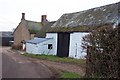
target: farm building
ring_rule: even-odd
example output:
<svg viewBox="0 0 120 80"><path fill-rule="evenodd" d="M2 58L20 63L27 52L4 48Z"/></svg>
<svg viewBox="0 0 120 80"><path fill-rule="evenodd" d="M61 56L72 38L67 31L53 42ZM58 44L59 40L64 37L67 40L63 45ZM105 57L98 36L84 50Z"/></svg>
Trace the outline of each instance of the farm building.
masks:
<svg viewBox="0 0 120 80"><path fill-rule="evenodd" d="M82 37L83 37L88 34L95 29L100 28L98 27L108 26L112 26L116 25L117 22L118 24L118 17L119 19L118 13L119 7L119 3L114 3L116 4L111 4L95 8L83 11L72 13L63 14L57 21L58 22L54 23L48 31L47 35L51 35L48 37L51 38L51 36L56 34L57 36L54 38L57 39L56 46L57 44L57 51L58 52L54 53L61 57L66 57L81 58L85 58L83 57L87 54L84 52L82 52L82 46L81 48L82 44L81 46L82 41Z"/></svg>
<svg viewBox="0 0 120 80"><path fill-rule="evenodd" d="M80 58L84 58L86 54L87 53L83 52L82 48L81 44L82 46L82 38L86 35L90 33L87 32L75 32L71 33L48 33L46 34L46 38L53 38L54 40L54 44L53 48L55 48L55 53L53 53L60 57L65 57Z"/></svg>
<svg viewBox="0 0 120 80"><path fill-rule="evenodd" d="M54 52L55 54L54 50L55 52L55 48L53 48L54 44L53 45L54 41L53 38L36 38L26 41L26 51L27 53L40 54L46 54L53 55Z"/></svg>
<svg viewBox="0 0 120 80"><path fill-rule="evenodd" d="M13 37L13 33L11 32L0 32L0 46L10 46L9 42L14 40Z"/></svg>
<svg viewBox="0 0 120 80"><path fill-rule="evenodd" d="M56 55L60 57L69 57L76 58L81 59L79 58L84 58L86 54L86 52L83 52L82 47L82 38L86 35L87 35L92 31L100 27L107 26L114 26L118 21L118 7L119 3L114 3L116 4L111 4L95 8L83 11L72 13L63 14L51 27L51 28L47 30L46 37L45 39L52 38L51 41L52 42L46 42L46 44L51 44L53 45L52 48L54 51L50 54ZM42 46L40 50L43 52ZM47 54L47 53L48 52L44 53ZM47 46L46 49L47 51Z"/></svg>
<svg viewBox="0 0 120 80"><path fill-rule="evenodd" d="M48 33L46 34L46 38L36 38L29 40L26 41L26 51L27 53L38 54L43 54L52 55L56 55L60 57L65 57L80 58L85 58L83 57L87 54L84 52L82 52L82 46L81 48L82 41L82 37L83 37L89 33L86 32L74 32L70 34L69 33L65 33L63 36L63 33Z"/></svg>

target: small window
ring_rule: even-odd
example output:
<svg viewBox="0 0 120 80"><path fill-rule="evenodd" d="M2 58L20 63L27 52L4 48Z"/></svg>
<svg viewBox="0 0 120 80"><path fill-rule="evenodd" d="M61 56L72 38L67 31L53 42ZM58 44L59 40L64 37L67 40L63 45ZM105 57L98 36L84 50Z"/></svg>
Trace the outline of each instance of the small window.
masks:
<svg viewBox="0 0 120 80"><path fill-rule="evenodd" d="M52 44L48 44L48 49L52 49Z"/></svg>

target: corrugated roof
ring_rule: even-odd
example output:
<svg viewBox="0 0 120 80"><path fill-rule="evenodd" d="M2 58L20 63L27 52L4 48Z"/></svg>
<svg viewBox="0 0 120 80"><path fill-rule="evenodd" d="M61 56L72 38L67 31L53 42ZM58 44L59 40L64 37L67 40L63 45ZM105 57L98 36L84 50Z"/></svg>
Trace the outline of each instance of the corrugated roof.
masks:
<svg viewBox="0 0 120 80"><path fill-rule="evenodd" d="M13 37L13 32L0 32L0 37Z"/></svg>
<svg viewBox="0 0 120 80"><path fill-rule="evenodd" d="M67 27L66 28L74 27L89 26L96 26L106 24L112 24L116 22L120 16L117 14L119 14L119 10L118 12L119 8L120 2L117 3L104 6L91 9L83 11L73 13L63 14L54 25L53 23L53 26L50 26L54 29L49 30L51 31L55 31L56 29L53 28L57 28L58 28L57 32L58 30L59 32L59 28Z"/></svg>
<svg viewBox="0 0 120 80"><path fill-rule="evenodd" d="M36 38L32 39L25 42L28 43L37 44L51 39L53 38Z"/></svg>

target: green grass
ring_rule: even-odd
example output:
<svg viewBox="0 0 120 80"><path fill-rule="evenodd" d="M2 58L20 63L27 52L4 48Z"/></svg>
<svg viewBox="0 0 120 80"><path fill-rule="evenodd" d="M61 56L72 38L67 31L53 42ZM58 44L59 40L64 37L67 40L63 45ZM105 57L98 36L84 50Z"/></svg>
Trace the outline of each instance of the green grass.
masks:
<svg viewBox="0 0 120 80"><path fill-rule="evenodd" d="M80 78L82 77L78 74L72 72L62 71L59 78Z"/></svg>
<svg viewBox="0 0 120 80"><path fill-rule="evenodd" d="M30 53L26 53L22 55L28 56L28 57L32 57L32 58L38 58L38 59L49 60L49 61L55 61L55 62L72 63L74 64L80 65L81 67L83 66L84 67L85 64L85 60L84 59L73 59L73 58L65 58L64 56L63 58L52 55L44 55L44 54L30 54ZM81 66L81 65L83 65Z"/></svg>

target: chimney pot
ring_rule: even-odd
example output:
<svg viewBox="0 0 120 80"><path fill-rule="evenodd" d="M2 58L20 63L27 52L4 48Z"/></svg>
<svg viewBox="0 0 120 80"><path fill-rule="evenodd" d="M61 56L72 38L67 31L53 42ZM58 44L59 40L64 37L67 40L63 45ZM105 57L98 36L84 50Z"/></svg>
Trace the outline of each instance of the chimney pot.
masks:
<svg viewBox="0 0 120 80"><path fill-rule="evenodd" d="M41 22L46 22L47 20L47 15L42 15L41 18Z"/></svg>
<svg viewBox="0 0 120 80"><path fill-rule="evenodd" d="M25 13L22 13L22 19L25 19Z"/></svg>

